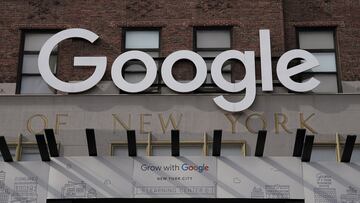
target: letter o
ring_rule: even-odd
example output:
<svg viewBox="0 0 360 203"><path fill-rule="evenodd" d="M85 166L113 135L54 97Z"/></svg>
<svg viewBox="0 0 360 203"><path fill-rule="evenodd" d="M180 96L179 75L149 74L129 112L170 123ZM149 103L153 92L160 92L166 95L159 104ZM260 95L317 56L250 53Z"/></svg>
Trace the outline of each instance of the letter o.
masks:
<svg viewBox="0 0 360 203"><path fill-rule="evenodd" d="M157 70L157 66L155 62L151 56L144 52L140 51L129 51L122 54L116 58L112 66L111 75L113 81L116 86L122 90L132 93L140 92L145 90L152 85L156 78ZM122 71L124 64L130 60L134 60L133 59L139 60L144 63L146 70L146 74L142 81L135 83L130 83L125 80L122 75Z"/></svg>
<svg viewBox="0 0 360 203"><path fill-rule="evenodd" d="M32 134L36 134L40 133L45 129L48 127L48 120L46 116L42 114L36 114L32 116L27 120L27 130ZM33 130L32 125L32 119L36 118L36 117L40 118L42 120L43 124L43 128L36 132Z"/></svg>
<svg viewBox="0 0 360 203"><path fill-rule="evenodd" d="M249 115L246 119L245 123L245 127L246 127L248 131L254 134L258 133L257 132L257 131L253 129L250 125L250 121L251 119L255 119L257 117L262 121L262 125L261 129L264 130L266 130L267 126L267 124L266 120L263 115L258 113L256 113Z"/></svg>
<svg viewBox="0 0 360 203"><path fill-rule="evenodd" d="M185 50L181 50L172 53L165 59L162 65L161 72L162 78L165 84L171 89L177 92L184 93L190 92L195 90L203 84L206 79L207 73L207 69L206 64L203 58L198 54L192 51ZM187 59L193 62L195 66L196 70L196 75L192 81L185 83L181 83L175 80L172 74L172 68L175 63L182 59Z"/></svg>

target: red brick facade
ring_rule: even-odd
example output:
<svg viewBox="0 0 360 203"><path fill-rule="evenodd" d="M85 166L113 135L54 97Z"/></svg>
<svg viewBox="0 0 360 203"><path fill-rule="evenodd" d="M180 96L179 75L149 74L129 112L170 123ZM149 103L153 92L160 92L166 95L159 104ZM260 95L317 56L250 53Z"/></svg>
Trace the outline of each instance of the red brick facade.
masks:
<svg viewBox="0 0 360 203"><path fill-rule="evenodd" d="M291 49L296 47L296 38L295 31L296 27L334 27L336 31L338 58L339 64L341 71L341 79L348 81L360 80L360 19L360 2L353 0L338 1L330 0L311 0L297 1L285 0L284 5L285 33L286 49Z"/></svg>
<svg viewBox="0 0 360 203"><path fill-rule="evenodd" d="M94 69L76 69L72 68L73 56L108 56L107 72L103 80L110 80L110 69L114 60L122 51L122 28L127 27L161 27L161 42L160 51L161 57L165 57L172 52L181 49L193 50L193 28L205 26L224 26L232 28L232 48L242 51L254 50L259 57L259 42L258 31L262 28L270 29L271 33L273 57L278 57L285 51L296 47L296 37L295 27L312 26L335 26L336 30L342 80L360 80L360 57L360 26L359 1L351 0L342 1L324 0L307 0L303 1L283 0L259 0L255 1L241 0L186 0L180 1L170 0L129 0L115 1L107 0L103 1L87 0L42 0L1 0L0 5L0 71L0 83L15 83L17 79L19 58L21 51L21 34L23 29L62 29L79 27L91 30L99 35L100 39L94 44L89 43L78 40L67 40L60 45L58 63L58 77L66 81L79 80L88 77ZM175 68L178 78L185 78L194 73ZM258 76L261 71L257 71Z"/></svg>

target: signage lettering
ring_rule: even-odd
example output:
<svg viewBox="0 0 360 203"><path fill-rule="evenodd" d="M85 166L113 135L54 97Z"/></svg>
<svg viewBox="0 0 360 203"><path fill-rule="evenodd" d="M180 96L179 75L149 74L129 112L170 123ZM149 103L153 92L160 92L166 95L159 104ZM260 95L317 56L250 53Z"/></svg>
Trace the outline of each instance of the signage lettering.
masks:
<svg viewBox="0 0 360 203"><path fill-rule="evenodd" d="M247 132L257 134L258 130L266 130L270 131L273 129L274 134L280 134L284 133L289 134L293 134L292 129L300 128L304 128L308 130L313 134L317 134L316 125L314 127L314 121L318 120L315 115L315 113L308 113L300 112L294 115L290 116L284 113L272 113L274 114L258 113L255 112L250 114L241 116L236 114L224 113L223 116L223 122L220 117L219 123L223 123L222 126L216 126L216 128L221 128L233 134L241 132ZM123 113L125 114L113 114L108 115L99 115L100 119L104 121L105 128L107 129L112 127L113 134L116 134L120 131L133 129L137 130L142 134L147 134L150 132L166 134L175 129L182 131L186 131L189 126L186 122L189 118L185 113L159 113L158 117L152 116L143 117L146 115L152 115L148 113L132 114ZM30 134L37 134L43 132L44 129L54 127L56 135L60 135L63 130L80 129L88 127L81 124L76 125L73 115L67 113L63 113L53 112L55 113L45 114L35 113L26 118L23 129ZM206 125L202 128L196 129L204 132L210 130ZM144 124L146 124L147 131L145 131Z"/></svg>
<svg viewBox="0 0 360 203"><path fill-rule="evenodd" d="M158 165L154 165L142 164L141 166L141 170L144 171L152 171L150 172L159 171L174 171L193 172L197 172L201 173L209 171L209 166L206 164L201 164L199 165L193 164L184 163L180 165L176 164L164 165L162 166Z"/></svg>
<svg viewBox="0 0 360 203"><path fill-rule="evenodd" d="M229 50L221 53L215 58L211 66L211 77L215 84L221 89L227 92L236 93L245 90L245 94L240 102L233 102L229 101L222 95L213 98L214 102L221 108L226 111L233 112L240 112L250 107L254 102L256 95L255 60L255 51L249 51L241 52L236 50ZM83 81L75 83L70 83L62 81L55 77L50 69L49 60L51 52L61 41L72 38L82 38L92 43L100 37L89 30L78 28L64 30L56 34L46 41L41 49L38 60L39 67L39 71L45 82L52 87L60 91L73 93L86 91L95 86L102 78L106 72L107 57L103 56L85 57L74 57L74 66L96 66L95 71L89 78ZM207 68L204 59L198 54L192 51L185 50L181 50L171 53L164 61L161 68L161 75L164 82L169 88L177 92L184 93L192 92L197 89L205 82L207 74ZM153 58L146 53L139 51L128 51L118 56L112 65L111 74L114 84L120 89L132 93L137 93L145 90L151 86L155 80L157 71L157 67ZM295 49L286 52L279 58L276 69L277 76L282 84L287 88L293 91L302 92L310 91L319 85L319 81L313 77L306 81L302 82L296 82L291 79L292 76L318 66L319 63L315 56L305 50ZM273 91L272 77L271 50L270 30L259 30L260 42L261 71L262 87L263 91ZM195 65L196 71L196 76L191 81L184 83L176 81L172 74L172 68L175 63L183 59L189 60ZM130 83L125 80L122 74L122 70L125 63L130 60L138 60L144 63L146 71L145 77L140 81L136 83ZM223 76L221 71L224 63L231 59L235 59L243 63L246 71L245 77L240 81L233 83L226 80ZM302 63L293 67L288 68L289 63L295 59L301 59Z"/></svg>

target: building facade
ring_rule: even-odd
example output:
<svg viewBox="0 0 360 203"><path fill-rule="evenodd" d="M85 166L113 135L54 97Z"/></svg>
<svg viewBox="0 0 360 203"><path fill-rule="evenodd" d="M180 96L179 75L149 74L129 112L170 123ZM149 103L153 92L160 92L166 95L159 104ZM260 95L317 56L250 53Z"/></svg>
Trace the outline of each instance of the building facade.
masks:
<svg viewBox="0 0 360 203"><path fill-rule="evenodd" d="M135 130L138 156L171 156L171 129L180 130L180 154L186 156L211 156L213 144L213 130L222 129L222 155L254 156L258 133L261 129L268 131L263 156L292 156L297 129L306 129L306 135L315 135L312 157L312 161L340 161L347 135L357 134L360 130L358 123L360 116L360 13L360 2L353 0L336 1L328 0L306 0L302 1L282 0L261 0L257 1L235 0L186 0L182 1L150 0L96 1L42 0L1 0L0 5L0 112L0 135L5 137L14 160L41 160L36 143L35 134L44 134L44 129L53 129L61 156L88 156L88 150L85 129L95 129L98 156L113 156L128 157L127 130ZM221 89L211 77L211 66L216 56L227 50L255 51L256 98L253 104L245 110L237 112L225 111L213 102L214 98L223 95L230 101L241 101L249 90L245 88L239 91L231 93ZM95 70L93 66L74 66L75 57L107 56L106 70L100 82L90 89L80 93L69 93L50 87L39 72L38 59L43 44L58 32L74 28L81 28L91 31L100 37L93 43L79 38L66 39L50 52L49 64L52 74L62 81L70 83L78 83L92 76ZM189 50L201 56L207 67L206 79L202 85L194 91L183 93L175 92L165 84L160 70L164 61L171 53L181 50ZM117 87L112 78L113 64L121 54L135 50L145 52L153 58L157 66L156 78L149 88L139 93L133 93ZM316 88L306 92L296 92L287 88L278 77L277 67L283 54L294 49L306 50L318 60L319 66L292 76L291 80L301 84L313 78L321 82ZM249 74L240 60L228 60L222 67L222 75L227 82L239 83ZM179 60L173 65L172 74L175 80L185 83L193 80L197 74L195 66L190 60ZM130 60L122 67L122 76L130 83L138 83L146 76L145 64L137 60ZM81 180L71 180L63 190L65 194L95 196ZM278 196L266 191L277 191L287 198L289 187L285 185L269 185L264 188L254 187L251 194L261 197ZM270 30L271 58L263 62L259 30ZM264 83L262 66L271 67L273 91L263 91ZM360 139L356 139L352 161L360 162ZM288 68L301 64L305 61L297 57L289 63ZM10 199L6 193L3 199Z"/></svg>

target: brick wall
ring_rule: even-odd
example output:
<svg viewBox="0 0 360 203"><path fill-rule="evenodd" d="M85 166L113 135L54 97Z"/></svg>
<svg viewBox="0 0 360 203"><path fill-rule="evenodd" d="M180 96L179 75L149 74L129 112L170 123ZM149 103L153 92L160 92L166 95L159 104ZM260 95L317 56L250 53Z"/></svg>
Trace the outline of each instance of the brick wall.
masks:
<svg viewBox="0 0 360 203"><path fill-rule="evenodd" d="M98 34L101 38L94 45L78 40L67 40L60 45L58 63L58 77L64 80L78 80L86 78L93 72L92 68L79 70L72 67L74 55L103 55L108 57L108 70L103 80L110 80L110 69L114 60L121 52L122 34L122 27L161 27L161 56L164 57L175 50L186 49L191 50L193 46L193 26L233 26L233 48L243 51L248 50L255 50L259 56L258 29L267 28L271 30L272 38L273 56L279 56L284 50L284 36L282 2L278 0L259 0L255 1L239 0L184 0L180 1L172 0L131 0L113 1L107 0L103 1L89 0L48 0L44 1L36 0L1 0L0 5L0 68L2 72L0 76L0 82L16 83L21 36L21 29L62 29L79 27L88 29ZM193 70L179 66L175 71L179 79L191 77Z"/></svg>
<svg viewBox="0 0 360 203"><path fill-rule="evenodd" d="M286 49L291 49L296 48L296 36L295 27L336 27L337 46L339 63L341 70L341 79L349 81L360 80L360 19L360 1L356 0L346 0L342 1L328 0L304 0L300 1L286 0L284 2L284 11L286 43Z"/></svg>
<svg viewBox="0 0 360 203"><path fill-rule="evenodd" d="M353 0L338 1L330 0L306 0L302 1L284 0L259 0L255 1L241 0L186 0L180 1L170 0L125 0L119 1L71 0L1 0L0 5L0 63L0 83L16 83L21 40L21 29L62 29L79 27L88 29L98 34L100 38L94 45L80 40L67 40L60 45L58 63L58 77L65 81L81 80L87 77L93 72L93 68L81 69L72 68L73 56L103 55L108 57L108 70L103 80L110 80L110 68L116 57L121 54L122 40L122 27L161 27L161 56L165 57L173 51L193 48L193 26L232 26L232 48L242 51L254 49L259 57L259 47L258 30L262 28L271 29L273 57L278 57L286 50L296 48L295 27L324 26L337 26L336 30L342 80L360 80L360 57L359 41L360 37L360 2ZM192 69L185 65L178 65L174 71L178 79L190 78L193 74ZM259 79L259 64L257 64L257 74ZM236 71L240 75L242 71L239 67Z"/></svg>

